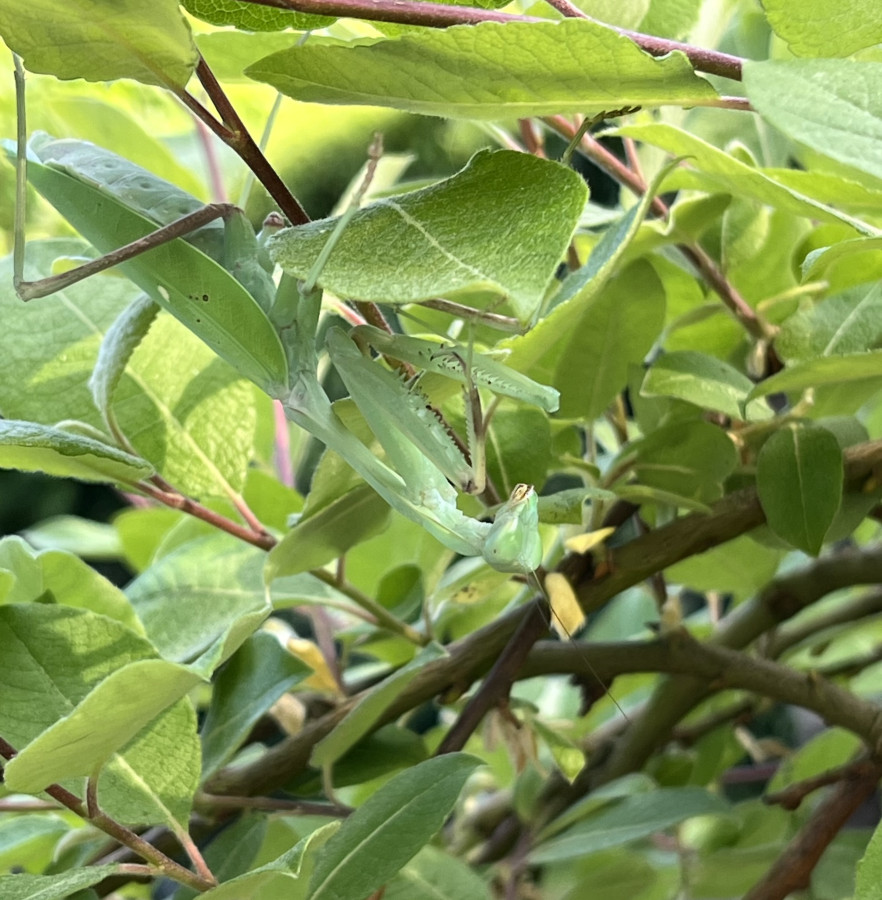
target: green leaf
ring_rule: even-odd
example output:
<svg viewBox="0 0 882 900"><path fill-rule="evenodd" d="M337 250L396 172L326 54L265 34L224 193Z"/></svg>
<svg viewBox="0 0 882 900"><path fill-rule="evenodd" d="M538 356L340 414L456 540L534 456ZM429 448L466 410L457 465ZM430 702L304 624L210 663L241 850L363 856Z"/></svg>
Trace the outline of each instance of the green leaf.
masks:
<svg viewBox="0 0 882 900"><path fill-rule="evenodd" d="M447 656L446 651L439 645L432 643L427 646L409 663L386 677L379 685L367 692L337 726L324 738L314 746L310 760L312 765L318 767L332 764L338 760L362 738L377 722L396 697L414 680L427 665Z"/></svg>
<svg viewBox="0 0 882 900"><path fill-rule="evenodd" d="M254 387L171 316L162 313L134 353L127 369L113 395L112 411L119 427L139 453L149 460L176 489L192 496L236 498L244 486L249 466L255 451L258 395Z"/></svg>
<svg viewBox="0 0 882 900"><path fill-rule="evenodd" d="M248 813L221 830L202 852L207 866L219 882L226 882L248 871L260 850L267 833L267 816L255 813ZM201 894L194 889L181 885L174 894L172 900L193 900Z"/></svg>
<svg viewBox="0 0 882 900"><path fill-rule="evenodd" d="M815 357L844 355L866 351L878 346L882 332L882 285L878 284L869 288L861 286L826 299L810 308L800 310L784 322L775 340L775 349L780 358L787 362L809 360Z"/></svg>
<svg viewBox="0 0 882 900"><path fill-rule="evenodd" d="M235 368L272 395L282 393L287 384L287 364L279 338L257 301L220 265L186 241L177 239L138 256L123 265L121 270L156 302L163 306ZM154 223L105 190L66 171L30 159L28 167L29 180L63 216L103 253L150 234L156 227ZM50 160L61 142L50 142L36 150ZM68 168L88 157L87 148L81 148L76 157L65 157L64 163ZM152 184L158 180L144 172Z"/></svg>
<svg viewBox="0 0 882 900"><path fill-rule="evenodd" d="M734 594L740 601L760 592L766 583L773 578L784 551L763 546L749 536L742 536L726 543L721 547L714 548L686 559L665 570L666 577L670 582L680 584L701 592L716 591Z"/></svg>
<svg viewBox="0 0 882 900"><path fill-rule="evenodd" d="M587 197L587 189L578 174L558 164L511 151L481 151L459 173L428 188L380 200L357 212L348 224L320 276L321 285L344 297L387 303L410 303L466 289L483 288L506 294L520 320L526 322L535 312L554 276L554 272L567 247ZM331 219L281 231L268 242L270 254L286 271L302 279L307 276L337 221Z"/></svg>
<svg viewBox="0 0 882 900"><path fill-rule="evenodd" d="M238 2L238 0L181 0L181 5L194 16L217 26L233 26L242 31L251 32L281 31L289 28L303 31L320 29L333 22L336 17L306 14L291 10L278 9ZM287 34L289 41L292 36Z"/></svg>
<svg viewBox="0 0 882 900"><path fill-rule="evenodd" d="M818 555L826 534L838 511L841 502L843 473L842 452L834 435L824 428L805 423L792 423L782 428L766 441L757 459L757 487L760 500L769 526L781 538L808 554Z"/></svg>
<svg viewBox="0 0 882 900"><path fill-rule="evenodd" d="M696 351L677 351L662 355L646 373L640 392L645 396L668 396L684 400L702 408L719 411L735 419L744 419L743 406L754 386L751 380L723 361Z"/></svg>
<svg viewBox="0 0 882 900"><path fill-rule="evenodd" d="M384 884L404 866L435 834L453 807L466 780L480 761L466 754L454 753L428 760L397 775L382 787L348 818L320 854L310 883L310 900L361 900Z"/></svg>
<svg viewBox="0 0 882 900"><path fill-rule="evenodd" d="M840 0L833 6L823 0L765 0L763 7L767 18L774 31L787 42L794 55L805 57L845 57L860 49L882 42L882 17L874 0Z"/></svg>
<svg viewBox="0 0 882 900"><path fill-rule="evenodd" d="M336 832L340 826L340 822L331 822L309 834L281 856L262 866L228 881L198 896L216 900L314 900L307 892L307 886L312 873L316 855Z"/></svg>
<svg viewBox="0 0 882 900"><path fill-rule="evenodd" d="M877 261L879 251L882 250L882 238L876 237L863 237L851 240L843 241L828 247L824 247L811 251L804 259L802 265L802 277L804 281L819 278L830 269L833 265L841 260L860 254L871 254L873 259Z"/></svg>
<svg viewBox="0 0 882 900"><path fill-rule="evenodd" d="M109 674L65 717L40 734L5 765L5 783L14 791L37 793L50 783L59 782L76 775L89 776L131 741L138 733L161 713L182 698L203 679L187 667L156 659L144 659L132 662Z"/></svg>
<svg viewBox="0 0 882 900"><path fill-rule="evenodd" d="M734 443L721 428L705 422L675 423L661 427L646 437L633 443L624 453L628 456L634 454L632 468L641 484L707 503L713 502L722 496L724 481L736 467L738 459Z"/></svg>
<svg viewBox="0 0 882 900"><path fill-rule="evenodd" d="M11 256L0 262L0 314L3 324L0 334L0 411L4 416L49 424L68 419L83 421L98 427L102 423L87 386L87 380L95 362L102 337L116 318L140 292L124 278L97 277L57 292L51 299L25 304L14 294ZM28 242L24 278L34 280L51 274L53 261L59 257L83 255L87 247L81 240L66 239Z"/></svg>
<svg viewBox="0 0 882 900"><path fill-rule="evenodd" d="M36 815L18 815L6 818L0 825L0 869L8 871L16 867L35 874L42 872L52 860L54 848L63 836L71 832L71 826L59 816L43 813Z"/></svg>
<svg viewBox="0 0 882 900"><path fill-rule="evenodd" d="M878 900L880 883L882 883L882 824L874 831L866 850L857 867L855 890L854 900Z"/></svg>
<svg viewBox="0 0 882 900"><path fill-rule="evenodd" d="M89 380L89 386L95 403L108 427L113 418L111 408L113 396L133 353L150 328L160 308L146 295L141 295L128 306L109 328L102 341L95 367Z"/></svg>
<svg viewBox="0 0 882 900"><path fill-rule="evenodd" d="M396 39L353 44L309 44L274 54L248 68L248 76L268 83L295 99L312 102L385 106L428 115L492 120L567 113L593 114L622 107L695 104L718 96L709 83L695 74L685 55L675 51L658 60L641 50L631 40L600 24L583 19L568 19L558 23L485 23L422 31Z"/></svg>
<svg viewBox="0 0 882 900"><path fill-rule="evenodd" d="M460 859L427 844L389 883L383 895L383 900L491 900L490 887L477 872Z"/></svg>
<svg viewBox="0 0 882 900"><path fill-rule="evenodd" d="M775 393L791 393L822 385L841 384L865 380L879 380L879 387L882 388L882 351L867 352L815 358L795 364L754 386L748 397L748 401Z"/></svg>
<svg viewBox="0 0 882 900"><path fill-rule="evenodd" d="M270 611L261 576L264 554L259 550L227 536L214 534L185 543L162 558L127 586L126 593L144 625L148 636L164 658L178 662L187 662L200 657L196 666L213 668L229 656L259 625Z"/></svg>
<svg viewBox="0 0 882 900"><path fill-rule="evenodd" d="M58 550L36 551L19 537L9 536L0 540L0 571L8 573L9 579L0 583L0 603L26 603L50 598L55 602L71 607L87 609L120 622L137 633L143 634L143 629L123 592L74 554Z"/></svg>
<svg viewBox="0 0 882 900"><path fill-rule="evenodd" d="M362 484L302 521L289 531L269 553L266 560L265 579L268 584L282 576L293 575L322 566L341 556L352 547L381 532L389 523L389 505L369 486Z"/></svg>
<svg viewBox="0 0 882 900"><path fill-rule="evenodd" d="M304 678L312 674L312 670L285 649L273 635L259 631L245 641L222 669L215 683L211 701L202 730L203 764L203 778L229 760L248 735L255 722L285 693Z"/></svg>
<svg viewBox="0 0 882 900"><path fill-rule="evenodd" d="M143 459L91 438L31 422L3 419L0 423L0 468L14 469L30 472L42 472L50 475L92 482L120 483L134 485L153 474L153 467Z"/></svg>
<svg viewBox="0 0 882 900"><path fill-rule="evenodd" d="M538 864L558 863L611 847L616 847L654 834L694 816L724 813L729 808L726 803L705 789L693 787L658 789L650 793L627 797L612 808L605 808L597 814L571 828L559 836L539 845L529 856L530 863Z"/></svg>
<svg viewBox="0 0 882 900"><path fill-rule="evenodd" d="M119 873L120 868L114 864L76 869L49 876L24 874L0 876L0 894L6 900L65 900L77 891L96 885L101 881Z"/></svg>
<svg viewBox="0 0 882 900"><path fill-rule="evenodd" d="M744 66L744 84L751 103L764 119L793 139L833 159L878 178L882 178L882 95L877 89L882 77L882 63L850 60L773 60L762 62L747 61ZM835 30L828 24L828 33Z"/></svg>
<svg viewBox="0 0 882 900"><path fill-rule="evenodd" d="M61 79L83 78L89 81L110 81L121 78L130 78L145 84L184 88L199 59L189 29L180 11L177 0L159 0L146 5L138 0L35 0L24 5L16 0L1 0L0 5L0 34L10 49L22 56L29 71L51 74Z"/></svg>
<svg viewBox="0 0 882 900"><path fill-rule="evenodd" d="M22 536L37 550L63 550L92 561L117 561L121 554L121 544L115 529L112 525L75 515L58 515L44 519L34 526L21 531Z"/></svg>
<svg viewBox="0 0 882 900"><path fill-rule="evenodd" d="M754 167L687 132L663 123L624 125L607 133L646 142L675 156L688 158L688 167L677 167L667 176L662 185L663 190L694 188L711 192L728 193L735 197L747 197L798 216L844 223L866 234L877 235L877 229L836 209L806 196L768 176L763 170ZM746 63L746 68L765 64ZM812 94L812 102L817 106L817 97ZM778 128L777 119L772 123Z"/></svg>
<svg viewBox="0 0 882 900"><path fill-rule="evenodd" d="M30 744L71 716L104 680L137 661L155 661L155 650L148 642L113 619L85 610L43 603L10 604L0 607L0 643L4 648L4 667L0 672L0 733L24 755ZM187 822L199 774L199 750L194 709L188 700L181 700L164 712L115 755L104 768L98 782L99 801L108 814L126 823L161 822L167 824ZM106 706L92 713L92 724L97 731L112 727ZM150 692L150 683L142 681L132 694L142 702ZM82 780L68 786L82 794ZM63 756L75 748L58 748ZM70 765L80 769L80 763L72 759Z"/></svg>
<svg viewBox="0 0 882 900"><path fill-rule="evenodd" d="M637 232L664 175L660 173L637 203L605 232L582 267L566 279L554 301L554 308L528 332L502 343L512 351L508 362L513 368L531 373L541 381L552 380L561 393L561 415L600 415L626 381L629 362L640 362L661 330L664 321L665 297L657 278L643 266L626 271L605 290ZM638 276L644 281L640 287L641 315L621 316L628 305L625 294L635 287ZM586 404L585 378L592 384Z"/></svg>

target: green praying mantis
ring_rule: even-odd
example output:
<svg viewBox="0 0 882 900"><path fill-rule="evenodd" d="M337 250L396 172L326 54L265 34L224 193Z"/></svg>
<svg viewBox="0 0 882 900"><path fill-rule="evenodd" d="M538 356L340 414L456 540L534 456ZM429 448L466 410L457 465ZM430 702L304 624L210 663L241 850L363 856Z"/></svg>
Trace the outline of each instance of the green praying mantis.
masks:
<svg viewBox="0 0 882 900"><path fill-rule="evenodd" d="M463 513L456 503L460 490L481 492L484 430L478 391L482 389L554 412L558 393L490 358L452 343L391 334L365 324L348 331L335 324L317 342L322 306L321 276L357 206L353 205L329 227L326 241L305 280L285 271L277 276L267 251L280 236L262 242L239 209L227 204L208 206L121 158L80 141L54 141L38 134L25 149L20 136L17 151L20 200L25 177L104 257L36 283L22 280L23 248L16 248L16 287L23 300L43 296L115 264L152 299L173 314L237 370L283 404L286 416L343 458L392 508L423 527L451 550L461 555L483 557L490 566L505 573L533 573L542 561L537 492L530 485L518 484L490 522ZM458 382L464 387L470 444L468 457L419 390L371 355L369 350ZM342 422L318 378L319 356L327 353L384 453L382 459Z"/></svg>

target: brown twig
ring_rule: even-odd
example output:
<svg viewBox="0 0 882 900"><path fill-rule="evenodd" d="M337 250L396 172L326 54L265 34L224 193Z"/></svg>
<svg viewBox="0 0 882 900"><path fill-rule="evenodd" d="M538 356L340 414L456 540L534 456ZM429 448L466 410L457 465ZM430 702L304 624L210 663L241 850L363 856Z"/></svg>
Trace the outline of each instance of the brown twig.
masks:
<svg viewBox="0 0 882 900"><path fill-rule="evenodd" d="M797 810L807 796L824 787L854 778L856 774L860 776L866 769L867 759L865 755L859 759L830 769L814 777L805 779L776 792L765 794L762 799L766 805L778 805L789 811Z"/></svg>
<svg viewBox="0 0 882 900"><path fill-rule="evenodd" d="M811 874L823 853L853 813L875 790L882 775L882 762L868 759L853 765L849 773L814 810L809 820L774 863L767 873L745 896L745 900L782 900L794 892L809 888Z"/></svg>
<svg viewBox="0 0 882 900"><path fill-rule="evenodd" d="M82 799L58 784L51 784L44 788L44 792L80 817L139 855L164 875L201 893L208 890L218 884L213 878L209 880L188 870L158 850L134 832L98 809L94 803L88 804L93 807L92 815ZM17 754L17 750L5 740L0 737L0 756L7 760L12 760Z"/></svg>

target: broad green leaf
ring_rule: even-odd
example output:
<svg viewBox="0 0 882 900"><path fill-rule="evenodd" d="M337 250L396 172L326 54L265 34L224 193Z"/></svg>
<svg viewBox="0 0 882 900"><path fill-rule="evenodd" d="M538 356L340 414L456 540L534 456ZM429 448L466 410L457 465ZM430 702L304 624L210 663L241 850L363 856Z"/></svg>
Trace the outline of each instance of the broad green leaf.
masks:
<svg viewBox="0 0 882 900"><path fill-rule="evenodd" d="M882 881L882 824L875 830L864 855L860 861L857 868L855 889L854 900L877 900L879 893L879 886Z"/></svg>
<svg viewBox="0 0 882 900"><path fill-rule="evenodd" d="M233 276L191 244L177 238L123 264L122 270L155 301L166 308L237 370L273 396L282 392L287 384L287 364L279 338L262 309ZM63 216L102 252L109 252L128 242L141 238L155 230L155 224L103 189L51 165L44 165L32 159L27 167L30 181ZM37 150L51 156L55 141Z"/></svg>
<svg viewBox="0 0 882 900"><path fill-rule="evenodd" d="M462 860L428 844L389 882L383 895L383 900L491 900L490 886L477 872Z"/></svg>
<svg viewBox="0 0 882 900"><path fill-rule="evenodd" d="M836 244L811 251L802 262L802 277L804 281L816 279L823 276L830 267L841 260L860 254L872 254L873 260L878 260L879 252L882 248L882 237L864 237L851 240L843 241Z"/></svg>
<svg viewBox="0 0 882 900"><path fill-rule="evenodd" d="M32 472L42 472L50 475L92 482L120 483L134 485L153 474L153 467L145 460L92 438L31 422L4 419L0 421L0 468Z"/></svg>
<svg viewBox="0 0 882 900"><path fill-rule="evenodd" d="M816 555L820 552L825 536L839 509L841 500L843 471L842 452L836 439L830 431L816 425L791 423L782 428L769 438L760 452L757 462L757 487L759 496L769 527L782 539L809 554Z"/></svg>
<svg viewBox="0 0 882 900"><path fill-rule="evenodd" d="M744 66L744 84L751 103L764 119L793 139L831 158L877 178L882 178L882 95L877 89L882 77L882 63L850 60L771 60L762 62L747 61Z"/></svg>
<svg viewBox="0 0 882 900"><path fill-rule="evenodd" d="M310 884L310 900L361 900L387 882L426 844L441 826L453 807L466 780L480 761L469 755L454 753L428 760L397 775L383 786L346 820L318 857Z"/></svg>
<svg viewBox="0 0 882 900"><path fill-rule="evenodd" d="M119 874L120 868L114 864L102 866L85 867L68 871L53 875L33 875L25 874L0 876L0 894L6 900L65 900L78 891L88 888L107 878Z"/></svg>
<svg viewBox="0 0 882 900"><path fill-rule="evenodd" d="M8 871L14 868L36 874L42 873L53 859L53 850L61 838L72 830L71 825L59 816L44 813L37 815L18 815L14 817L7 817L0 825L0 870Z"/></svg>
<svg viewBox="0 0 882 900"><path fill-rule="evenodd" d="M310 760L312 765L319 767L335 763L373 727L392 702L420 673L427 665L447 656L446 651L439 645L433 643L425 647L411 662L384 678L382 682L363 696L356 705L331 732L314 746Z"/></svg>
<svg viewBox="0 0 882 900"><path fill-rule="evenodd" d="M48 298L25 304L14 294L11 256L0 262L0 313L3 323L0 335L0 408L3 416L50 424L66 419L84 421L97 427L102 424L87 385L103 335L116 318L139 293L138 289L124 278L98 277L70 287ZM59 257L83 255L87 247L82 241L67 239L29 242L26 249L25 278L35 280L51 274L53 260Z"/></svg>
<svg viewBox="0 0 882 900"><path fill-rule="evenodd" d="M230 880L198 896L216 900L312 900L312 895L308 893L308 885L317 855L340 827L340 822L330 822L304 837L293 847L274 860L258 868Z"/></svg>
<svg viewBox="0 0 882 900"><path fill-rule="evenodd" d="M544 334L546 341L553 341L559 334L559 344L546 344L546 352L552 349L556 358L552 382L561 394L560 415L591 420L601 415L617 394L625 388L630 365L641 363L662 331L665 309L665 297L655 273L642 259L626 269L604 288L587 300L573 298L571 308L559 307L533 331L524 343L539 346ZM515 347L512 364L520 364L520 355ZM639 305L639 315L633 312L635 300ZM557 309L568 309L557 316ZM573 321L580 309L581 317ZM570 328L560 333L569 324Z"/></svg>
<svg viewBox="0 0 882 900"><path fill-rule="evenodd" d="M871 379L879 379L879 389L882 389L882 351L866 352L816 358L795 364L754 386L748 397L748 401L775 393L790 393L824 385L843 384Z"/></svg>
<svg viewBox="0 0 882 900"><path fill-rule="evenodd" d="M126 593L144 625L148 636L164 658L178 662L189 662L199 657L198 667L219 665L254 631L270 610L260 576L264 553L257 549L224 535L211 535L184 544L155 563L126 587Z"/></svg>
<svg viewBox="0 0 882 900"><path fill-rule="evenodd" d="M605 232L582 267L566 279L554 301L554 308L528 332L502 343L512 351L508 362L513 368L531 373L540 380L552 380L561 393L561 415L599 415L625 383L629 362L640 362L661 329L664 318L665 296L659 289L649 290L645 280L640 289L641 315L621 317L621 311L629 306L625 295L635 283L638 270L622 275L618 281L605 290L646 215L654 193L664 176L660 173L637 203ZM586 404L585 377L590 378L592 387ZM644 279L653 277L642 270ZM653 289L659 285L653 278Z"/></svg>
<svg viewBox="0 0 882 900"><path fill-rule="evenodd" d="M39 735L5 766L5 782L12 790L36 794L49 783L60 782L73 776L89 776L131 741L138 733L161 713L182 698L203 679L186 667L156 659L144 659L132 662L109 674L66 716Z"/></svg>
<svg viewBox="0 0 882 900"><path fill-rule="evenodd" d="M862 183L845 175L814 170L765 168L765 174L776 181L799 193L813 198L825 204L848 210L856 215L871 216L877 215L882 203L882 188Z"/></svg>
<svg viewBox="0 0 882 900"><path fill-rule="evenodd" d="M641 394L648 396L667 396L684 400L702 408L719 411L735 419L744 419L743 406L754 385L747 377L723 361L696 351L677 351L664 354L648 370L641 386Z"/></svg>
<svg viewBox="0 0 882 900"><path fill-rule="evenodd" d="M25 539L37 550L62 550L95 562L102 561L117 561L121 554L121 545L115 529L109 524L74 515L59 515L43 519L37 524L20 532Z"/></svg>
<svg viewBox="0 0 882 900"><path fill-rule="evenodd" d="M667 829L693 816L725 813L729 805L701 787L663 788L648 793L627 797L612 808L607 808L556 837L538 846L530 855L530 862L537 864L558 863L604 849L628 843Z"/></svg>
<svg viewBox="0 0 882 900"><path fill-rule="evenodd" d="M511 151L481 151L459 173L428 188L380 200L354 214L319 277L321 285L344 297L387 303L410 303L470 288L490 289L507 295L518 317L526 323L535 312L554 276L554 272L567 247L587 197L587 189L578 174L558 164ZM288 272L305 279L337 221L324 220L279 232L269 242L270 256Z"/></svg>
<svg viewBox="0 0 882 900"><path fill-rule="evenodd" d="M558 23L486 23L423 31L396 39L367 43L306 45L279 52L251 66L246 73L255 80L268 82L285 94L309 102L386 106L427 115L493 120L567 113L593 114L622 107L694 104L717 96L710 84L695 74L685 55L675 51L658 60L641 50L631 40L600 24L583 19L568 19Z"/></svg>
<svg viewBox="0 0 882 900"><path fill-rule="evenodd" d="M807 309L800 310L784 322L775 340L775 349L780 358L787 362L809 360L815 357L842 355L870 350L878 346L882 333L882 285L876 285L868 289L862 286L829 298Z"/></svg>
<svg viewBox="0 0 882 900"><path fill-rule="evenodd" d="M89 380L89 386L95 403L108 426L112 419L111 406L114 393L134 351L149 330L160 308L146 295L141 295L128 306L109 328L102 341L95 367Z"/></svg>
<svg viewBox="0 0 882 900"><path fill-rule="evenodd" d="M195 68L198 57L189 29L180 11L177 0L157 0L146 5L138 0L35 0L24 5L16 0L1 0L0 5L0 35L11 50L22 56L29 71L50 74L62 79L82 78L97 82L128 78L147 84L168 87L184 87Z"/></svg>
<svg viewBox="0 0 882 900"><path fill-rule="evenodd" d="M250 33L239 31L216 31L211 33L198 35L196 40L199 50L219 80L226 84L231 82L254 83L243 73L249 66L268 55L288 48L302 40L302 35L287 31ZM235 0L237 8L259 12L275 13L280 11L266 7L242 4Z"/></svg>
<svg viewBox="0 0 882 900"><path fill-rule="evenodd" d="M715 591L734 594L741 601L759 592L776 573L783 551L764 546L748 536L742 536L726 543L720 547L714 548L686 559L665 570L666 577L670 582L680 584L702 592Z"/></svg>
<svg viewBox="0 0 882 900"><path fill-rule="evenodd" d="M736 197L747 197L798 216L844 223L866 234L876 235L877 229L830 206L803 195L768 176L763 171L687 132L663 123L625 125L614 129L608 133L649 143L675 156L687 158L687 165L672 170L662 185L663 190L689 188L726 193Z"/></svg>
<svg viewBox="0 0 882 900"><path fill-rule="evenodd" d="M161 314L133 353L130 363L113 393L112 411L120 428L134 446L175 488L192 496L236 498L244 486L249 464L254 455L257 424L257 404L263 398L254 387L171 316Z"/></svg>
<svg viewBox="0 0 882 900"><path fill-rule="evenodd" d="M256 721L285 693L313 671L281 646L276 637L263 632L257 632L245 641L220 672L214 687L212 698L202 730L203 764L203 778L229 760L247 736Z"/></svg>
<svg viewBox="0 0 882 900"><path fill-rule="evenodd" d="M882 42L882 16L874 0L840 0L832 7L821 0L765 0L763 7L767 18L774 31L787 42L794 55L804 57L845 57L863 48Z"/></svg>
<svg viewBox="0 0 882 900"><path fill-rule="evenodd" d="M279 542L269 553L266 560L265 579L268 584L280 577L299 574L310 569L320 567L341 556L352 547L380 532L388 525L389 505L369 486L362 484L297 524Z"/></svg>
<svg viewBox="0 0 882 900"><path fill-rule="evenodd" d="M57 550L35 551L19 537L10 536L0 540L0 572L6 572L11 577L0 582L0 603L26 603L50 598L55 602L71 607L86 609L119 621L137 633L144 634L141 625L122 591L74 554Z"/></svg>
<svg viewBox="0 0 882 900"><path fill-rule="evenodd" d="M634 455L632 468L640 483L707 503L713 502L722 496L724 481L736 467L738 459L734 443L721 428L705 422L671 424L660 428L633 444L624 454L628 457Z"/></svg>
<svg viewBox="0 0 882 900"><path fill-rule="evenodd" d="M640 24L638 30L644 33L680 40L687 37L698 18L702 5L701 0L652 0L646 15Z"/></svg>
<svg viewBox="0 0 882 900"><path fill-rule="evenodd" d="M238 0L181 0L181 5L194 16L217 26L234 26L244 32L256 32L281 31L285 29L306 30L316 30L334 22L334 17L305 14L296 11L238 2ZM287 35L288 40L293 36Z"/></svg>
<svg viewBox="0 0 882 900"><path fill-rule="evenodd" d="M23 754L30 743L74 713L82 702L108 677L137 661L155 660L155 650L146 640L112 619L84 610L57 605L28 603L0 606L0 643L4 648L4 668L0 673L0 733ZM199 776L199 750L194 709L186 699L170 707L108 762L98 781L100 805L112 816L127 823L160 822L168 824L186 822ZM99 731L108 717L104 706L94 714L93 724ZM149 694L149 685L142 682L132 695ZM67 786L82 795L84 786L81 779Z"/></svg>

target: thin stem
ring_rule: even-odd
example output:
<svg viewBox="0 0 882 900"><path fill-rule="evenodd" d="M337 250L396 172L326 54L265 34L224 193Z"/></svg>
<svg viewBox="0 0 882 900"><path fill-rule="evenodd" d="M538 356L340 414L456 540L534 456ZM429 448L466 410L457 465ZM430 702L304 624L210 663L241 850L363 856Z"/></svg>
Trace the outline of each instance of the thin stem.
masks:
<svg viewBox="0 0 882 900"><path fill-rule="evenodd" d="M257 5L316 14L442 28L459 24L478 24L484 22L546 22L550 20L530 16L506 14L495 11L463 6L416 2L409 0L243 0ZM683 52L696 70L741 81L743 58L602 23L597 23L630 39L642 49L655 56L663 56L675 51ZM580 18L588 18L580 12Z"/></svg>
<svg viewBox="0 0 882 900"><path fill-rule="evenodd" d="M51 784L43 790L64 806L120 843L128 847L159 870L163 874L202 893L215 886L217 882L213 878L207 879L195 874L172 860L132 831L98 809L91 816L82 799L58 784ZM17 754L16 748L0 737L0 755L7 760L13 759Z"/></svg>
<svg viewBox="0 0 882 900"><path fill-rule="evenodd" d="M220 121L183 88L175 88L174 93L205 125L237 153L251 170L293 225L305 224L310 221L309 216L275 171L253 139L205 60L201 57L195 72L220 116Z"/></svg>
<svg viewBox="0 0 882 900"><path fill-rule="evenodd" d="M147 482L141 482L136 485L137 489L166 506L184 512L261 549L270 550L278 543L273 536L265 532L259 533L205 507L197 501L177 493L167 491Z"/></svg>
<svg viewBox="0 0 882 900"><path fill-rule="evenodd" d="M347 582L338 582L332 574L320 569L312 569L310 574L344 594L373 616L377 623L388 630L401 636L413 643L420 645L428 644L428 638L394 616L376 601Z"/></svg>
<svg viewBox="0 0 882 900"><path fill-rule="evenodd" d="M737 320L752 337L762 340L770 338L768 326L759 318L756 312L725 277L714 261L697 243L678 243L678 248L691 261L705 281L718 296ZM639 196L646 192L647 186L641 177L589 134L584 134L578 144L588 158L611 176ZM578 133L573 125L560 115L544 119L553 129L571 139ZM656 196L651 205L652 211L661 218L668 219L670 212L669 208Z"/></svg>
<svg viewBox="0 0 882 900"><path fill-rule="evenodd" d="M107 254L68 271L33 282L20 281L16 287L18 295L24 301L40 298L71 286L88 277L118 265L163 244L184 236L204 225L219 218L225 218L236 209L230 204L209 204Z"/></svg>
<svg viewBox="0 0 882 900"><path fill-rule="evenodd" d="M27 132L25 92L25 74L21 59L17 54L13 54L17 125L16 179L14 223L13 272L14 289L19 293L23 282L25 251L26 204L27 192L27 163L26 154Z"/></svg>

